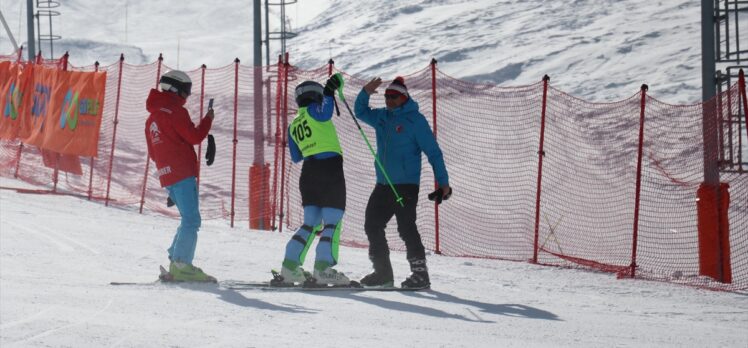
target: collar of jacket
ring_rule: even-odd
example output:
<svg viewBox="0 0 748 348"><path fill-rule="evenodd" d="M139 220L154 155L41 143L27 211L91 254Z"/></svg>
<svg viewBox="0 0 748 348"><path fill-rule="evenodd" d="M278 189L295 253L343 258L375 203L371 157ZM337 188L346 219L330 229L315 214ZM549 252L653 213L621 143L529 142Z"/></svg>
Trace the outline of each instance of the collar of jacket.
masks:
<svg viewBox="0 0 748 348"><path fill-rule="evenodd" d="M407 98L409 99L402 105L389 111L394 115L401 115L419 111L419 106L417 102L411 98Z"/></svg>

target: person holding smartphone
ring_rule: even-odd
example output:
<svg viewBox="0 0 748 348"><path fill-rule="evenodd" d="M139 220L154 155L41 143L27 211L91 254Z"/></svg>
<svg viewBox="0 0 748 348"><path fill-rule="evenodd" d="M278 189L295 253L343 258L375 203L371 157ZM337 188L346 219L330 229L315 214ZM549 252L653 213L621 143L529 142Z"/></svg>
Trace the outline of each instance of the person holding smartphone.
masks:
<svg viewBox="0 0 748 348"><path fill-rule="evenodd" d="M193 264L197 241L197 234L201 224L196 177L198 173L197 156L193 147L205 139L211 127L214 115L211 107L197 126L194 125L188 112L184 105L191 92L192 82L187 74L178 70L171 70L160 77L160 91L152 88L146 101L146 109L151 113L144 126L149 158L154 161L161 186L167 189L169 198L175 203L181 216L181 220L168 251L168 257L170 261L169 271L161 279L171 281L216 282L215 278L207 274Z"/></svg>

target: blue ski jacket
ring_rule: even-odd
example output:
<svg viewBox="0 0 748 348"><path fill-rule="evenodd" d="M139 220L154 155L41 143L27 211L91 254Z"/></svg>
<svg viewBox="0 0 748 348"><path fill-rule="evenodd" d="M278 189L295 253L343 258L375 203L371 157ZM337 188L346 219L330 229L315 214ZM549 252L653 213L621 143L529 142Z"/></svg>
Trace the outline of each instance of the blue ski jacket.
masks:
<svg viewBox="0 0 748 348"><path fill-rule="evenodd" d="M362 121L374 128L376 132L377 155L393 184L420 184L421 165L422 161L421 152L425 153L433 169L437 183L441 186L449 185L448 175L441 150L425 117L420 113L418 104L410 97L404 105L390 111L385 108L379 108L373 109L369 107L369 95L363 88L356 98L354 109L356 116ZM388 183L375 162L377 183L382 184Z"/></svg>

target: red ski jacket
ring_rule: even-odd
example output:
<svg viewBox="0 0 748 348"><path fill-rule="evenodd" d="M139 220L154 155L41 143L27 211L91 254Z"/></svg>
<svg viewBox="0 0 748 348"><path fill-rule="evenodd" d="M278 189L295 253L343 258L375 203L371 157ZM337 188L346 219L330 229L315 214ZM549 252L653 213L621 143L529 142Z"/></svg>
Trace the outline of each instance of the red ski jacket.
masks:
<svg viewBox="0 0 748 348"><path fill-rule="evenodd" d="M148 148L149 157L155 162L159 179L162 187L170 186L184 179L198 174L198 164L194 146L200 143L207 136L212 124L212 118L204 117L197 127L192 123L189 113L183 106L187 100L174 93L158 91L152 88L146 102L146 108L150 113L145 125L145 132Z"/></svg>

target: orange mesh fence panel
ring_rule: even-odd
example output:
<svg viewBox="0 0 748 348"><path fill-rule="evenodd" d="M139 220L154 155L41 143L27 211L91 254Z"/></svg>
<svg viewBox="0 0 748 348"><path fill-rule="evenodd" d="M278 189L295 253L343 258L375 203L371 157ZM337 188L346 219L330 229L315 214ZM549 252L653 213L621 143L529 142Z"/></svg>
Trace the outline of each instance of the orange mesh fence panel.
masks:
<svg viewBox="0 0 748 348"><path fill-rule="evenodd" d="M569 261L580 262L613 271L631 263L632 230L634 206L640 105L640 98L638 94L620 102L610 103L592 103L575 98L551 87L548 93L545 139L545 148L540 209L539 232L539 263L564 264Z"/></svg>
<svg viewBox="0 0 748 348"><path fill-rule="evenodd" d="M643 154L641 207L637 263L639 267L639 275L654 273L666 274L665 272L688 275L698 274L698 254L696 192L703 178L703 147L701 131L702 115L701 104L690 106L673 106L648 97L646 103L645 129Z"/></svg>
<svg viewBox="0 0 748 348"><path fill-rule="evenodd" d="M517 88L501 88L490 85L478 85L451 78L437 71L437 137L445 158L450 177L450 184L454 189L453 197L440 207L440 245L442 253L448 255L465 255L528 261L532 256L537 168L543 87L542 83ZM424 192L433 190L433 171L424 158L421 188ZM421 203L419 214L428 219L428 227L433 225L434 204L424 199ZM430 100L430 91L423 91L423 96L414 95L419 100ZM431 102L422 104L426 115L431 115ZM431 243L433 230L429 228L422 231Z"/></svg>

